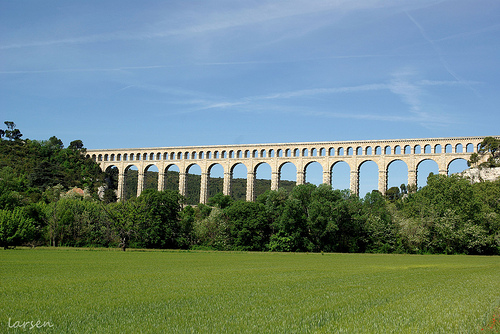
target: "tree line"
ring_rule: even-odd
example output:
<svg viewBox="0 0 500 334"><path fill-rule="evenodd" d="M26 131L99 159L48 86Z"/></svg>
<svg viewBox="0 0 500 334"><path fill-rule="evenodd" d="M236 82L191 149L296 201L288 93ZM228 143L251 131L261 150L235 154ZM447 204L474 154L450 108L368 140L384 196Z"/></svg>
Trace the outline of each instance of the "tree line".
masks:
<svg viewBox="0 0 500 334"><path fill-rule="evenodd" d="M178 191L169 189L160 192L155 189L147 189L138 197L119 202L97 196L97 188L107 183L106 176L92 160L85 157L85 149L81 141L74 141L66 148L55 136L46 141L24 140L19 137L0 140L0 246L6 248L22 245L39 246L53 246L142 248L301 252L361 252L435 254L500 254L500 181L473 183L460 176L430 175L426 186L418 190L404 187L399 195L384 196L375 190L361 199L347 190L336 190L327 185L304 184L289 189L269 190L258 196L255 202L236 200L219 192L212 196L207 204L187 205L186 200ZM71 189L75 187L85 189L84 194Z"/></svg>

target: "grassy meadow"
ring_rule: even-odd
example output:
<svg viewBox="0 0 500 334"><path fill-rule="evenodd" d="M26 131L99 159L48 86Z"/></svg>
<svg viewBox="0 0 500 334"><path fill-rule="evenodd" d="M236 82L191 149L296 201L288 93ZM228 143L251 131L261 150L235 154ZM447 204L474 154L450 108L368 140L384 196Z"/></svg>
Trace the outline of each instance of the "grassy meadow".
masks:
<svg viewBox="0 0 500 334"><path fill-rule="evenodd" d="M7 333L302 333L472 333L499 332L500 326L496 323L500 304L500 257L339 254L270 253L179 251L146 251L132 250L125 252L107 249L39 248L39 249L0 250L0 333Z"/></svg>

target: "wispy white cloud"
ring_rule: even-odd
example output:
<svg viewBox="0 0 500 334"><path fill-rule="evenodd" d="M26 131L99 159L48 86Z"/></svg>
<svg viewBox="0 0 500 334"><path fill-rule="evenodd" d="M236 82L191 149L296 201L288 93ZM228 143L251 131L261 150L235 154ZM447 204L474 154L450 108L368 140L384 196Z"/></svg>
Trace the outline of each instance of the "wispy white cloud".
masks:
<svg viewBox="0 0 500 334"><path fill-rule="evenodd" d="M208 5L199 7L185 13L179 12L175 14L182 17L175 20L177 26L173 26L170 14L165 14L170 18L163 21L150 22L141 28L134 27L134 30L117 30L87 35L73 36L48 40L30 40L11 43L1 43L0 50L2 50L70 44L82 44L115 41L147 40L180 36L186 37L194 36L246 26L259 27L268 22L278 22L294 24L297 17L328 13L328 18L321 23L317 21L310 21L310 24L299 26L293 33L294 37L301 33L300 28L305 34L309 31L313 31L325 24L332 24L349 14L356 11L365 10L398 7L404 6L409 9L409 5L401 4L396 1L380 0L351 1L346 0L292 0L284 2L271 1L254 4L250 6L236 6L231 9L222 10L218 7L213 9ZM411 7L424 7L431 3L435 3L435 0L428 0L417 6L413 5Z"/></svg>
<svg viewBox="0 0 500 334"><path fill-rule="evenodd" d="M33 74L54 73L61 72L59 73L72 72L114 72L118 71L139 70L145 70L165 68L171 67L172 66L158 65L153 65L149 66L131 66L127 67L105 68L61 68L57 69L35 70L20 70L4 71L0 71L0 74Z"/></svg>
<svg viewBox="0 0 500 334"><path fill-rule="evenodd" d="M477 95L477 92L472 86L468 85L467 81L457 74L450 66L439 47L428 35L425 30L409 12L405 11L407 16L417 28L424 39L430 44L437 55L441 63L447 72L456 80L460 83L465 85Z"/></svg>

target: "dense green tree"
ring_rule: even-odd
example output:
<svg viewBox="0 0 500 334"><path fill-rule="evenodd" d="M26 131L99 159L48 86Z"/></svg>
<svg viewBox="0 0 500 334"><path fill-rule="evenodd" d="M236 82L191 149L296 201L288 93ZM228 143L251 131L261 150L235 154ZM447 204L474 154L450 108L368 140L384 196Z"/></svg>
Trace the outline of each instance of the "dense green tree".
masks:
<svg viewBox="0 0 500 334"><path fill-rule="evenodd" d="M159 192L153 189L149 189L142 192L140 196L135 201L141 204L140 207L143 213L139 222L138 220L138 245L142 247L151 248L177 248L179 243L177 238L181 238L181 230L179 215L182 203L185 199L176 191L167 190Z"/></svg>
<svg viewBox="0 0 500 334"><path fill-rule="evenodd" d="M10 140L19 140L22 136L22 134L19 129L16 128L16 124L14 122L10 121L6 121L3 123L7 126L7 130L3 131L3 134Z"/></svg>
<svg viewBox="0 0 500 334"><path fill-rule="evenodd" d="M223 211L224 218L227 220L227 225L229 226L232 244L230 248L237 250L254 250L252 251L264 250L269 241L270 232L268 219L266 215L265 209L263 204L256 202L235 201L231 206L226 207Z"/></svg>
<svg viewBox="0 0 500 334"><path fill-rule="evenodd" d="M221 209L224 209L229 206L233 203L233 199L229 196L223 194L223 193L220 192L209 198L208 203L211 206L216 206Z"/></svg>
<svg viewBox="0 0 500 334"><path fill-rule="evenodd" d="M32 242L36 234L36 229L33 220L26 216L25 211L20 207L16 207L13 211L5 210L0 210L0 247L7 249L11 247L19 246L28 242Z"/></svg>

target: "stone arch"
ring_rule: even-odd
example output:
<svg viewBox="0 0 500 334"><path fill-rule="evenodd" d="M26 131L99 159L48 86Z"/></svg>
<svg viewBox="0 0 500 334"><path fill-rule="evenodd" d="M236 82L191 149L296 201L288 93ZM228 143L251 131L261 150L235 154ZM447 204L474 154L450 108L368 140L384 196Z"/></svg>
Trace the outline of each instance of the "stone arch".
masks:
<svg viewBox="0 0 500 334"><path fill-rule="evenodd" d="M456 144L455 147L455 153L464 153L464 149L462 144L460 143L458 144Z"/></svg>
<svg viewBox="0 0 500 334"><path fill-rule="evenodd" d="M399 155L401 154L401 149L400 145L396 145L394 148L394 154Z"/></svg>
<svg viewBox="0 0 500 334"><path fill-rule="evenodd" d="M163 171L164 175L163 185L163 189L167 190L174 190L178 191L179 189L179 185L180 167L176 164L172 163L165 166L165 167Z"/></svg>
<svg viewBox="0 0 500 334"><path fill-rule="evenodd" d="M303 168L304 175L304 179L306 183L311 183L317 185L322 184L323 182L323 166L317 161L308 161Z"/></svg>
<svg viewBox="0 0 500 334"><path fill-rule="evenodd" d="M128 164L124 169L124 199L127 200L131 198L133 198L137 196L138 184L138 179L139 171L138 167L134 164Z"/></svg>
<svg viewBox="0 0 500 334"><path fill-rule="evenodd" d="M378 190L379 167L377 163L372 160L368 159L361 162L358 167L358 176L359 180L358 185L359 190L358 190L360 198L365 196L365 195L373 190Z"/></svg>
<svg viewBox="0 0 500 334"><path fill-rule="evenodd" d="M363 148L360 146L359 145L356 149L356 155L359 156L363 155Z"/></svg>
<svg viewBox="0 0 500 334"><path fill-rule="evenodd" d="M348 147L346 151L346 155L348 156L352 156L354 153L354 151L352 147Z"/></svg>
<svg viewBox="0 0 500 334"><path fill-rule="evenodd" d="M464 171L469 168L468 163L467 165L467 160L463 158L454 158L448 162L446 167L448 175L460 173Z"/></svg>
<svg viewBox="0 0 500 334"><path fill-rule="evenodd" d="M400 188L403 183L406 187L409 183L408 176L409 167L407 163L403 160L399 159L392 159L387 165L387 189L394 187Z"/></svg>
<svg viewBox="0 0 500 334"><path fill-rule="evenodd" d="M390 146L388 145L384 147L384 154L386 155L390 155L392 154L392 150Z"/></svg>
<svg viewBox="0 0 500 334"><path fill-rule="evenodd" d="M120 169L115 165L110 165L105 168L104 173L104 179L107 189L110 189L114 191L118 199L121 195L118 190L121 188L120 184Z"/></svg>
<svg viewBox="0 0 500 334"><path fill-rule="evenodd" d="M247 180L248 168L244 163L240 162L234 162L229 168L230 174L232 175L231 186L231 197L236 200L245 200L247 193Z"/></svg>
<svg viewBox="0 0 500 334"><path fill-rule="evenodd" d="M446 144L444 149L444 153L453 153L452 145L450 144Z"/></svg>
<svg viewBox="0 0 500 334"><path fill-rule="evenodd" d="M297 179L297 168L295 164L293 162L289 161L285 161L279 165L278 170L279 177L278 184L278 188L284 188L288 190L289 191L296 185Z"/></svg>
<svg viewBox="0 0 500 334"><path fill-rule="evenodd" d="M187 204L194 205L200 203L201 185L201 172L202 172L201 168L198 164L192 163L187 166L185 170L185 183L186 181L185 190L185 195Z"/></svg>
<svg viewBox="0 0 500 334"><path fill-rule="evenodd" d="M254 194L255 198L262 194L266 191L271 190L272 169L270 164L266 162L260 162L255 165L253 172L255 173L255 190Z"/></svg>
<svg viewBox="0 0 500 334"><path fill-rule="evenodd" d="M382 151L381 146L376 146L375 149L375 153L373 154L377 155L381 155L382 153Z"/></svg>
<svg viewBox="0 0 500 334"><path fill-rule="evenodd" d="M331 176L331 184L334 189L339 189L341 190L346 189L350 189L350 182L351 166L345 161L341 160L333 163L330 168Z"/></svg>
<svg viewBox="0 0 500 334"><path fill-rule="evenodd" d="M218 193L223 193L224 185L224 168L222 164L218 163L213 163L207 167L207 179L208 177L207 184L208 198L212 197Z"/></svg>
<svg viewBox="0 0 500 334"><path fill-rule="evenodd" d="M156 164L152 163L147 165L144 169L143 189L158 189L159 170Z"/></svg>
<svg viewBox="0 0 500 334"><path fill-rule="evenodd" d="M365 155L373 155L373 150L371 146L367 146L365 149Z"/></svg>
<svg viewBox="0 0 500 334"><path fill-rule="evenodd" d="M416 167L417 173L417 187L421 187L425 186L427 182L427 178L431 172L435 174L439 174L439 165L435 160L427 158L423 159L422 159L417 163Z"/></svg>
<svg viewBox="0 0 500 334"><path fill-rule="evenodd" d="M421 154L422 150L421 151L421 146L417 144L417 145L414 146L413 150L414 154Z"/></svg>
<svg viewBox="0 0 500 334"><path fill-rule="evenodd" d="M434 147L434 153L438 154L442 153L442 146L440 144L436 144Z"/></svg>

